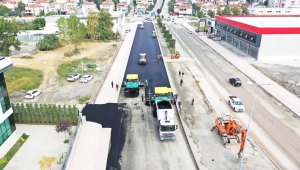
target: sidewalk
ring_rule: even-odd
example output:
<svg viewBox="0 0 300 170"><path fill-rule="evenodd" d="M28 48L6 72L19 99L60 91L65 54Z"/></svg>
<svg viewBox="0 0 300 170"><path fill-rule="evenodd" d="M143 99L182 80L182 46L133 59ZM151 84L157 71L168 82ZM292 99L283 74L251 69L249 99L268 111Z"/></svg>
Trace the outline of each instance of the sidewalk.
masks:
<svg viewBox="0 0 300 170"><path fill-rule="evenodd" d="M130 54L131 48L134 39L137 26L137 24L132 24L131 28L130 29L131 31L127 34L123 43L117 55L109 72L106 78L96 99L94 104L116 103L117 103L119 95L123 81L123 74L120 74L125 72L127 64L128 59ZM120 85L118 91L116 91L116 84ZM113 80L113 89L111 83Z"/></svg>
<svg viewBox="0 0 300 170"><path fill-rule="evenodd" d="M182 101L182 108L180 109L176 105L180 121L176 122L182 127L198 169L216 169L220 167L226 168L228 165L228 161L237 160L236 155L238 151L238 147L225 150L223 145L219 145L219 136L209 131L208 127L213 127L213 121L216 116L231 115L229 108L220 100L220 96L216 93L207 80L205 75L200 71L197 65L202 65L198 62L193 60L182 48L180 43L176 43L176 47L181 53L181 58L174 60L170 59L171 54L167 47L167 45L159 31L157 31L157 36L162 52L169 80L172 88L173 94L179 94L178 100ZM264 154L254 155L256 151L252 149L252 146L258 147L256 143L249 136L249 140L252 145L245 146L249 155L249 159L257 163L255 164L248 163L244 168L256 169L264 167L268 169L276 169L269 158ZM183 70L185 73L183 86L179 86L180 75L178 77L178 70ZM195 102L194 106L191 106L191 98L195 97ZM216 164L209 159L218 158L218 164ZM238 166L238 163L231 163L229 167ZM201 87L203 95L199 92L198 87ZM203 105L201 101L208 101ZM192 90L188 87L193 87L193 90ZM208 108L204 107L209 104ZM224 156L227 158L220 158ZM212 114L209 112L215 112Z"/></svg>
<svg viewBox="0 0 300 170"><path fill-rule="evenodd" d="M262 88L288 108L294 113L300 117L300 99L296 96L266 76L262 73L251 66L237 55L229 51L225 48L219 44L207 38L207 37L200 34L200 35L195 34L195 36L197 36L204 42L212 48L227 60L227 61L231 63L238 69L246 75L251 79L259 84L275 84L273 85L261 85L260 87ZM186 23L181 24L189 30L194 31L194 27L193 27ZM253 75L255 77L255 81L253 77Z"/></svg>

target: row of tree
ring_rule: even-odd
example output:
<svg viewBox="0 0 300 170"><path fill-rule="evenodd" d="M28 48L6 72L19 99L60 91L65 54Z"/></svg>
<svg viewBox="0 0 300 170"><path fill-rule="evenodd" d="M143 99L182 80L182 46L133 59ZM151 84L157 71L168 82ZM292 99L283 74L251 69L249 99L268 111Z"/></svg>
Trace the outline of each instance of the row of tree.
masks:
<svg viewBox="0 0 300 170"><path fill-rule="evenodd" d="M15 122L17 123L36 124L57 124L62 120L69 120L71 121L73 125L77 125L78 121L78 110L75 106L74 104L73 106L67 105L69 106L63 105L64 106L58 105L58 106L54 104L35 104L29 103L23 104L25 103L18 104L20 103L14 104L12 102L12 107L14 114L13 114Z"/></svg>

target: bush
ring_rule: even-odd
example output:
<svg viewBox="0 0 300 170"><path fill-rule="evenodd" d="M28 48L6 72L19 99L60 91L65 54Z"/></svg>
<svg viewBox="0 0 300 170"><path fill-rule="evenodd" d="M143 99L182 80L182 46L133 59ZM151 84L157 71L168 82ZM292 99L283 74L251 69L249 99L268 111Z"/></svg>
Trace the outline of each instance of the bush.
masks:
<svg viewBox="0 0 300 170"><path fill-rule="evenodd" d="M65 58L66 57L70 57L76 55L80 53L79 50L75 49L77 50L71 51L73 52L68 52L64 53Z"/></svg>
<svg viewBox="0 0 300 170"><path fill-rule="evenodd" d="M48 35L44 35L44 38L38 42L37 47L40 49L38 50L45 51L52 50L60 46L59 39L56 35L52 34L46 34Z"/></svg>
<svg viewBox="0 0 300 170"><path fill-rule="evenodd" d="M2 165L6 163L7 162L7 158L5 157L4 157L0 159L0 165Z"/></svg>

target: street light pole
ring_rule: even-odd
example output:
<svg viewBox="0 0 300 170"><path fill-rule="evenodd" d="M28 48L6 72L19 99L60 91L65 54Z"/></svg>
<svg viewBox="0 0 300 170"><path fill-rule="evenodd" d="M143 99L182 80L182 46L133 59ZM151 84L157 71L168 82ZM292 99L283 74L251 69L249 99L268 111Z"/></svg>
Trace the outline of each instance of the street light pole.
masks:
<svg viewBox="0 0 300 170"><path fill-rule="evenodd" d="M253 113L255 103L257 91L258 91L258 86L261 85L274 85L272 84L257 84L257 83L254 77L253 78L256 88L255 86L254 95L254 97L252 102L252 106L250 114L250 119L249 117L248 125L246 133L246 137L243 151L242 151L240 160L239 165L239 170L242 170L243 164L244 155L247 141L250 128L251 121Z"/></svg>

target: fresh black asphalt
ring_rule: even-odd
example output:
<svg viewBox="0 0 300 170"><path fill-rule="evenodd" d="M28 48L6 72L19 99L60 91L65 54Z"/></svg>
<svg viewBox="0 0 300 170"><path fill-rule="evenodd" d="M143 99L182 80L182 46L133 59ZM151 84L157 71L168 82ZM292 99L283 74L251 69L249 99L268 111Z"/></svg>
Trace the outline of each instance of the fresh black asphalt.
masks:
<svg viewBox="0 0 300 170"><path fill-rule="evenodd" d="M146 94L145 96L148 98L149 88L152 94L155 87L170 87L170 85L164 64L163 59L158 59L158 55L161 55L161 53L157 39L158 38L152 38L152 31L154 31L154 26L152 22L144 22L144 29L140 29L140 25L138 25L132 46L131 50L126 69L123 80L125 80L127 74L138 74L141 82L145 82L146 78L148 81L148 86L149 87L145 88ZM147 59L147 65L139 65L139 53L146 53Z"/></svg>
<svg viewBox="0 0 300 170"><path fill-rule="evenodd" d="M170 85L162 58L158 60L158 55L161 55L161 53L157 39L158 38L152 38L152 32L155 28L151 22L144 22L144 29L140 29L140 24L138 26L132 46L126 69L124 76L124 81L127 74L138 74L141 82L144 82L146 78L148 81L148 87L145 89L147 93L149 88L152 94L155 87L170 87ZM111 146L107 162L107 170L113 169L117 170L121 169L119 162L124 145L126 136L126 126L129 121L130 117L128 118L129 113L127 111L127 104L107 103L109 104L90 104L86 105L82 111L82 114L86 116L87 121L95 122L101 124L103 128L112 128L111 137ZM147 65L139 65L139 53L146 53L147 57Z"/></svg>

